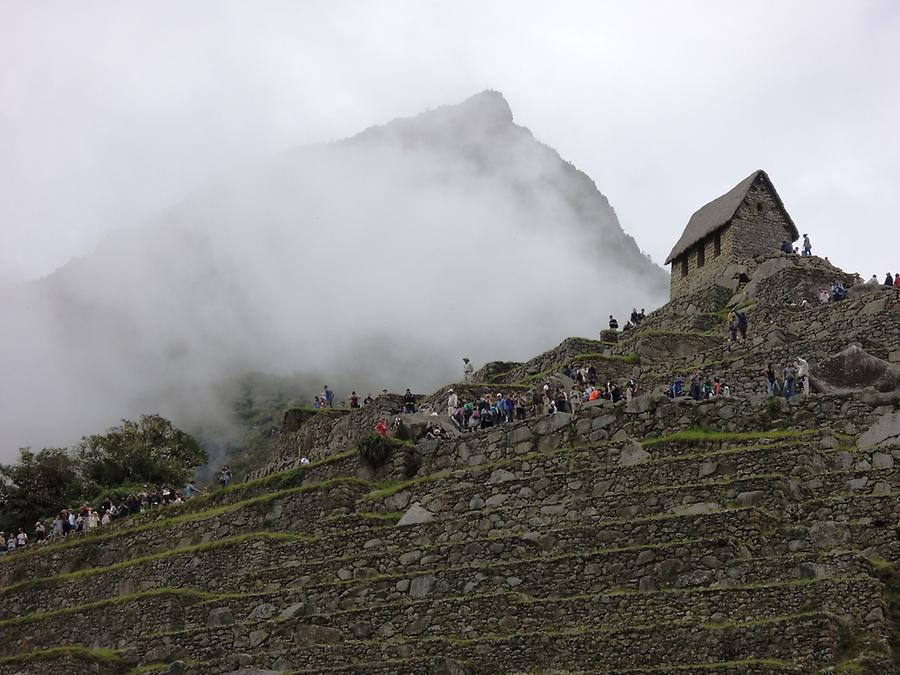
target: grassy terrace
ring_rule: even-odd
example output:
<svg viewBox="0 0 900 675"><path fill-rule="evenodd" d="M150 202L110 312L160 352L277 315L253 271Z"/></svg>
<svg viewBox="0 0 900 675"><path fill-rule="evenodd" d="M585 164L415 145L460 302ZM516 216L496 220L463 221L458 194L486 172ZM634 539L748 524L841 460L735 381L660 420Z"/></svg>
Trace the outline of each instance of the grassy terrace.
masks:
<svg viewBox="0 0 900 675"><path fill-rule="evenodd" d="M342 485L372 485L368 482L351 476L333 478L325 481L302 484L302 480L315 468L340 461L356 454L354 450L333 455L326 459L284 472L258 479L249 483L233 485L208 495L199 496L179 505L162 506L153 511L128 517L121 525L101 529L97 532L72 536L10 555L0 557L0 565L17 563L30 557L51 553L66 549L94 544L128 535L166 527L180 523L202 520L250 506L263 504L290 495L329 489ZM223 498L229 495L241 495L247 492L256 495L239 501L227 502ZM161 518L157 517L166 513L173 513L170 517Z"/></svg>
<svg viewBox="0 0 900 675"><path fill-rule="evenodd" d="M243 594L232 595L228 594L216 594L185 588L162 587L140 592L121 595L89 603L85 603L77 605L44 612L37 612L0 621L0 631L15 626L31 623L41 622L53 619L115 606L124 605L147 599L166 597L184 598L201 602L214 601L226 599L233 597L244 597Z"/></svg>
<svg viewBox="0 0 900 675"><path fill-rule="evenodd" d="M45 577L41 577L12 584L0 588L0 597L15 592L44 586L54 583L80 580L105 573L129 568L183 554L194 554L219 548L238 545L254 540L267 540L278 543L301 541L310 541L314 538L294 534L271 532L254 532L193 545L180 547L118 562L107 566L88 568L72 572Z"/></svg>
<svg viewBox="0 0 900 675"><path fill-rule="evenodd" d="M650 591L640 591L633 589L615 589L597 593L539 597L515 591L480 593L478 599L489 603L493 600L513 599L517 604L535 606L559 603L601 603L606 599L627 597L642 598L657 596L696 596L701 602L704 596L782 589L805 588L816 586L827 586L836 582L874 582L872 575L856 575L844 577L804 579L736 584L719 587L702 586L681 588L665 587ZM180 597L196 601L197 606L216 605L229 601L239 602L247 606L254 602L283 598L284 590L217 594L189 589L163 587L147 591L123 595L55 610L34 613L0 621L0 630L31 623L37 623L112 607L128 605L142 600L160 597ZM436 604L470 604L472 595L440 596L435 599L409 599L387 602L374 602L363 608L344 609L309 615L309 619L316 617L352 617L358 614L383 609L402 609L419 606L430 607ZM894 569L889 564L881 562L882 566L889 570Z"/></svg>
<svg viewBox="0 0 900 675"><path fill-rule="evenodd" d="M513 632L501 634L489 633L476 638L466 638L424 635L410 640L400 637L369 639L356 639L343 641L339 646L327 645L330 649L359 646L382 648L389 645L402 645L410 642L447 644L462 647L518 641L522 640L530 644L541 644L549 638L563 639L584 636L595 636L599 638L618 633L644 632L656 635L666 635L679 628L691 628L714 632L723 632L735 630L772 627L777 628L781 624L805 620L833 621L833 615L818 611L806 611L741 622L731 622L718 624L700 623L690 619L667 622L656 622L628 625L585 625L575 628L559 630ZM167 631L148 636L147 640L167 637L171 638L201 633L207 630L204 626L193 629ZM297 619L287 619L291 622Z"/></svg>
<svg viewBox="0 0 900 675"><path fill-rule="evenodd" d="M691 430L646 440L642 445L649 446L671 443L702 443L747 442L770 439L782 439L782 443L763 444L737 447L653 459L640 466L656 463L693 460L726 454L792 447L804 439L820 434L816 430L733 433L697 430ZM402 481L394 481L381 484L362 498L367 501L378 501L411 487L452 477L456 478L466 474L480 473L486 470L516 465L528 461L546 459L562 455L620 445L616 442L607 440L596 443L567 446L548 450L531 452L490 462L453 469L448 469Z"/></svg>
<svg viewBox="0 0 900 675"><path fill-rule="evenodd" d="M121 662L121 657L116 650L95 648L91 649L78 646L64 646L23 652L10 656L0 657L0 666L11 665L23 665L34 662L64 658L72 658L93 663L102 663L111 664Z"/></svg>
<svg viewBox="0 0 900 675"><path fill-rule="evenodd" d="M67 548L94 544L123 535L161 528L180 523L197 521L298 493L347 484L372 485L358 479L340 478L277 491L237 502L147 523L134 527L115 530L29 550L6 558L4 562L9 563ZM801 441L816 432L756 432L740 434L691 430L649 440L650 445L666 442L691 443L712 443L750 441L771 438L786 439L781 443L720 449L710 452L659 458L650 462L692 461L706 457L760 450L776 450ZM453 476L458 476L528 461L610 445L610 440L589 446L575 446L542 452L536 452L452 471L443 471L377 487L363 496L364 502L376 502L398 492L420 484L431 483ZM744 481L756 478L772 480L785 475L776 473L754 474L728 480L723 479L672 486L644 486L632 492L650 492L725 484L731 481ZM400 514L392 512L380 514L357 513L354 517L387 524L394 522ZM284 483L273 476L268 478L267 484L278 485ZM296 475L296 470L285 473L282 477Z"/></svg>

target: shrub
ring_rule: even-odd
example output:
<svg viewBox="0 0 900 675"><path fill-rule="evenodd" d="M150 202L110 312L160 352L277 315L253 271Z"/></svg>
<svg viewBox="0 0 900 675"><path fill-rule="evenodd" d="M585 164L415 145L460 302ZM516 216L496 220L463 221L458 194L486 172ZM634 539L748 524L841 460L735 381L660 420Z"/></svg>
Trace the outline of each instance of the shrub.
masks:
<svg viewBox="0 0 900 675"><path fill-rule="evenodd" d="M363 437L359 442L357 448L360 462L374 469L379 468L388 462L392 456L395 448L403 444L390 438L374 433L370 433Z"/></svg>

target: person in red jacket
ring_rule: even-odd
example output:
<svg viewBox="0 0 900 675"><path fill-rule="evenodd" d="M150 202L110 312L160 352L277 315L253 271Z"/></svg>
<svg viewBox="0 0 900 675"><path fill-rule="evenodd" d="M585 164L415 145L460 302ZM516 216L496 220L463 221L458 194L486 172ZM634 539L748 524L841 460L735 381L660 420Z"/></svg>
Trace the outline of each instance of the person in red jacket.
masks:
<svg viewBox="0 0 900 675"><path fill-rule="evenodd" d="M376 433L383 437L387 437L388 433L388 429L385 419L379 419L375 425L375 429Z"/></svg>
<svg viewBox="0 0 900 675"><path fill-rule="evenodd" d="M896 273L898 274L895 274L894 284L893 284L895 288L900 288L900 273Z"/></svg>

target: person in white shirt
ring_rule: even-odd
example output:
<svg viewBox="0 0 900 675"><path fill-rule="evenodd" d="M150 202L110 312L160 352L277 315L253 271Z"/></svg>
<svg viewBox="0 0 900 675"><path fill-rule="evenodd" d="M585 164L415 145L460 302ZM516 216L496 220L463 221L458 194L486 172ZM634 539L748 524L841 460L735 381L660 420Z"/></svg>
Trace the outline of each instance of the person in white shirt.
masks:
<svg viewBox="0 0 900 675"><path fill-rule="evenodd" d="M800 357L796 357L797 369L797 374L801 381L804 395L809 395L811 390L810 388L809 375L809 365L807 361Z"/></svg>
<svg viewBox="0 0 900 675"><path fill-rule="evenodd" d="M470 362L469 358L463 358L464 364L464 382L468 383L471 382L474 369Z"/></svg>
<svg viewBox="0 0 900 675"><path fill-rule="evenodd" d="M458 406L458 397L452 388L448 390L449 395L448 400L448 416L452 417L454 413Z"/></svg>

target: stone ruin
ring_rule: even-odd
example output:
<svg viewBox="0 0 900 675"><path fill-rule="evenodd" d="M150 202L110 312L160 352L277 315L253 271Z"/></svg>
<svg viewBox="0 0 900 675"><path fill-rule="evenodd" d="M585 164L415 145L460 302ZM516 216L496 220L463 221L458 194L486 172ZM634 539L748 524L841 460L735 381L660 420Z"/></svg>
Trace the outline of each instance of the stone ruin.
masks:
<svg viewBox="0 0 900 675"><path fill-rule="evenodd" d="M829 305L801 304L796 277L831 267L822 260L775 257L747 273L741 287L685 294L612 343L573 338L525 363L496 364L481 371L475 383L451 385L465 395L569 383L563 371L573 362L592 362L603 379L638 378L641 394L631 401L587 403L577 414L559 413L440 440L419 438L420 416L400 416L406 437L378 467L368 466L356 449L382 411L399 412L397 396L340 415L287 415L269 466L229 489L123 520L103 530L0 557L0 673L449 673L562 672L635 673L894 673L898 665L900 468L900 398L896 390L900 339L900 292L884 289ZM769 361L780 366L799 355L811 362L814 393L789 400L767 397L763 373ZM673 375L698 368L729 383L733 398L672 401L661 393ZM725 315L734 296L742 291L751 326L746 342L725 340ZM449 384L424 399L442 412Z"/></svg>

